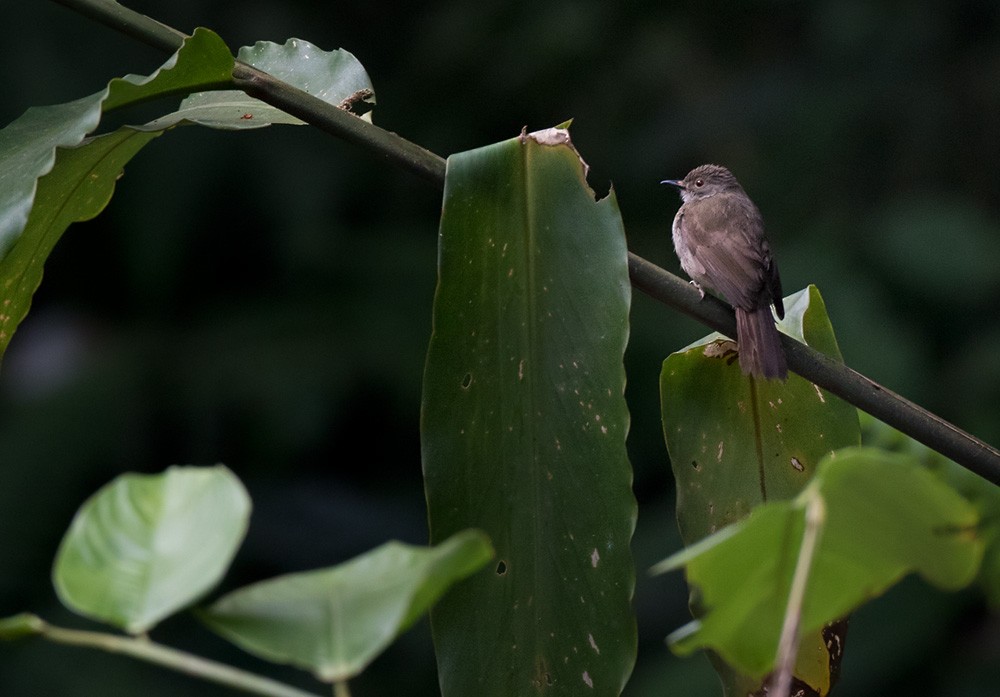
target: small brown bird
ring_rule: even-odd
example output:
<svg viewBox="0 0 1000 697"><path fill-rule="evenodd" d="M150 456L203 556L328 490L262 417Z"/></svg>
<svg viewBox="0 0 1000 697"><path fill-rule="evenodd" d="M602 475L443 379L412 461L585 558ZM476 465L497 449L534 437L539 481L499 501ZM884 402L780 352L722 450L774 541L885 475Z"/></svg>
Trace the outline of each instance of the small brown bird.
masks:
<svg viewBox="0 0 1000 697"><path fill-rule="evenodd" d="M766 238L761 214L730 171L722 166L708 164L695 168L682 180L665 180L661 183L678 187L683 202L674 219L672 230L673 243L683 269L704 297L703 286L719 292L734 306L737 322L737 336L740 368L744 374L761 377L785 379L787 375L786 359L771 311L772 303L779 319L784 317L780 277Z"/></svg>

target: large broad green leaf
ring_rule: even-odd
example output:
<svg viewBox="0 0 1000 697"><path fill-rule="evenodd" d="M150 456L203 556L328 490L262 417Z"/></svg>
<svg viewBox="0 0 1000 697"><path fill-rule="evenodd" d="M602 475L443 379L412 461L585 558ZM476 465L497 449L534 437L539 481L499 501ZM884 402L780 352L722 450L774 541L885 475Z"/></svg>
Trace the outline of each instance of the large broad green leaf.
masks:
<svg viewBox="0 0 1000 697"><path fill-rule="evenodd" d="M217 90L232 83L233 56L219 37L206 29L198 29L162 67L147 77L130 75L112 80L103 91L69 103L31 109L0 131L0 357L29 308L31 299L41 280L44 261L69 224L97 216L109 202L125 164L148 142L176 124L193 123L224 129L253 129L277 123L303 123L239 91ZM325 100L348 107L353 100L374 101L368 75L352 55L344 51L324 52L304 41L294 39L282 46L263 42L240 51L241 58ZM128 126L103 136L87 138L98 126L104 112L163 97L192 93L177 110L144 126Z"/></svg>
<svg viewBox="0 0 1000 697"><path fill-rule="evenodd" d="M856 409L793 373L786 382L751 379L740 372L731 341L716 333L666 358L661 374L661 403L664 434L678 490L678 518L684 543L690 544L721 528L746 516L753 507L766 501L792 498L813 478L819 460L832 450L861 443ZM786 298L787 316L780 326L785 332L837 359L840 355L819 291L812 286Z"/></svg>
<svg viewBox="0 0 1000 697"><path fill-rule="evenodd" d="M784 500L796 496L815 474L819 462L831 451L860 443L857 409L793 373L786 382L749 379L739 371L731 340L715 333L665 359L661 374L661 404L664 434L677 486L677 517L683 541L689 545L747 516L753 508L769 501ZM841 357L819 290L811 286L785 299L786 317L779 325L784 332L833 357ZM802 637L796 676L821 694L827 694L840 657L829 652L827 647L843 645L817 634ZM739 675L713 656L713 663L721 675L728 695L741 695L754 692L761 686L755 677ZM697 616L701 611L697 595L692 596L692 608Z"/></svg>
<svg viewBox="0 0 1000 697"><path fill-rule="evenodd" d="M618 695L633 666L636 647L635 621L630 604L635 578L629 544L636 512L625 446L629 417L623 395L625 380L622 359L628 332L630 293L623 228L614 195L597 202L585 181L586 168L563 129L551 129L449 157L439 245L439 277L424 382L422 422L423 464L432 540L440 540L467 526L485 529L498 553L497 564L456 587L431 613L444 697L556 694Z"/></svg>
<svg viewBox="0 0 1000 697"><path fill-rule="evenodd" d="M879 594L913 571L943 589L956 589L971 583L976 577L984 545L977 532L978 516L973 506L912 458L869 448L846 448L824 458L811 485L793 501L769 503L754 510L747 520L737 523L664 561L657 570L685 567L689 582L698 588L705 614L670 637L675 650L682 653L709 647L746 674L761 678L772 668L792 578L803 537L805 511L812 499L822 499L819 541L812 561L801 617L802 632L815 632Z"/></svg>
<svg viewBox="0 0 1000 697"><path fill-rule="evenodd" d="M232 592L199 614L208 626L246 650L267 659L311 670L319 679L330 682L345 680L361 672L395 637L414 623L451 585L482 567L493 555L488 539L480 531L468 530L455 535L432 549L391 542L336 567L282 576Z"/></svg>
<svg viewBox="0 0 1000 697"><path fill-rule="evenodd" d="M122 628L131 633L144 632L165 617L186 606L208 591L224 574L246 532L250 509L249 497L239 480L223 465L205 468L173 466L160 475L125 474L104 487L81 507L60 546L53 571L54 585L62 601L74 611Z"/></svg>

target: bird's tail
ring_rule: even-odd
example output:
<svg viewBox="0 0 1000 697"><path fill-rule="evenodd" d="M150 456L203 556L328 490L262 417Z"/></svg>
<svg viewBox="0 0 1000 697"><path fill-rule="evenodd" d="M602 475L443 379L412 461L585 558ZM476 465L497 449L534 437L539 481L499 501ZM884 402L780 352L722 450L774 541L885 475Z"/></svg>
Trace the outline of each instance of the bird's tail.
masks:
<svg viewBox="0 0 1000 697"><path fill-rule="evenodd" d="M737 331L739 362L742 372L747 375L771 379L776 378L784 380L787 376L787 369L785 355L769 304L750 311L736 307Z"/></svg>

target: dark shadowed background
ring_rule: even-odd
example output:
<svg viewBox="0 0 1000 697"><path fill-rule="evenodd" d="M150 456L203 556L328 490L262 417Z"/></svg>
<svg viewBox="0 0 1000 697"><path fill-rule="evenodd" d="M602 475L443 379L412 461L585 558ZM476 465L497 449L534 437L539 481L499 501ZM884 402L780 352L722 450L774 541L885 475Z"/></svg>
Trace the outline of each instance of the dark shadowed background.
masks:
<svg viewBox="0 0 1000 697"><path fill-rule="evenodd" d="M787 293L814 282L824 294L847 363L996 445L1000 437L1000 7L994 0L924 3L850 1L697 3L435 1L430 3L140 0L127 4L177 28L211 27L232 46L297 37L355 53L371 75L378 98L374 121L444 156L573 119L573 140L591 167L590 182L601 196L614 184L633 251L677 271L667 231L679 199L657 183L707 161L730 166L763 212ZM256 505L249 533L224 590L278 573L330 565L391 539L426 541L418 432L421 374L430 329L440 191L371 154L307 127L276 127L240 135L185 127L155 140L130 164L107 211L93 222L72 226L52 255L32 311L10 346L0 378L0 617L29 609L56 623L92 627L60 608L48 578L62 530L85 498L121 471L158 472L171 463L226 463L244 480ZM635 542L640 653L626 696L719 694L706 660L672 658L662 639L688 619L685 588L679 575L649 579L643 570L677 548L671 478L659 424L657 382L661 359L707 331L637 293L627 360L632 427L629 442L640 509ZM855 615L839 695L995 695L1000 669L1000 626L975 592L944 595L912 578ZM30 106L61 102L99 91L115 75L152 72L166 57L45 0L0 5L0 124L7 124ZM0 695L218 695L223 690L125 659L33 641L0 646ZM355 697L436 694L436 672L426 621L407 634L351 686ZM265 672L270 670L179 615L154 631L154 638ZM319 693L324 689L296 670L276 669L277 676Z"/></svg>

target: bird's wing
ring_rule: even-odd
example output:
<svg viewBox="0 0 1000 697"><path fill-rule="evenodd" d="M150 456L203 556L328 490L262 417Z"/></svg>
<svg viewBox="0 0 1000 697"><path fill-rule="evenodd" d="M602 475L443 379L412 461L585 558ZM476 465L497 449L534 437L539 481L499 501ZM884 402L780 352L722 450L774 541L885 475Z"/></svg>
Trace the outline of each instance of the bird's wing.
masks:
<svg viewBox="0 0 1000 697"><path fill-rule="evenodd" d="M740 206L734 197L721 194L687 204L692 208L683 218L684 233L692 252L705 269L705 280L707 285L719 292L734 306L749 310L758 308L765 280L764 276L765 262L761 257L762 253L759 216L756 210Z"/></svg>

